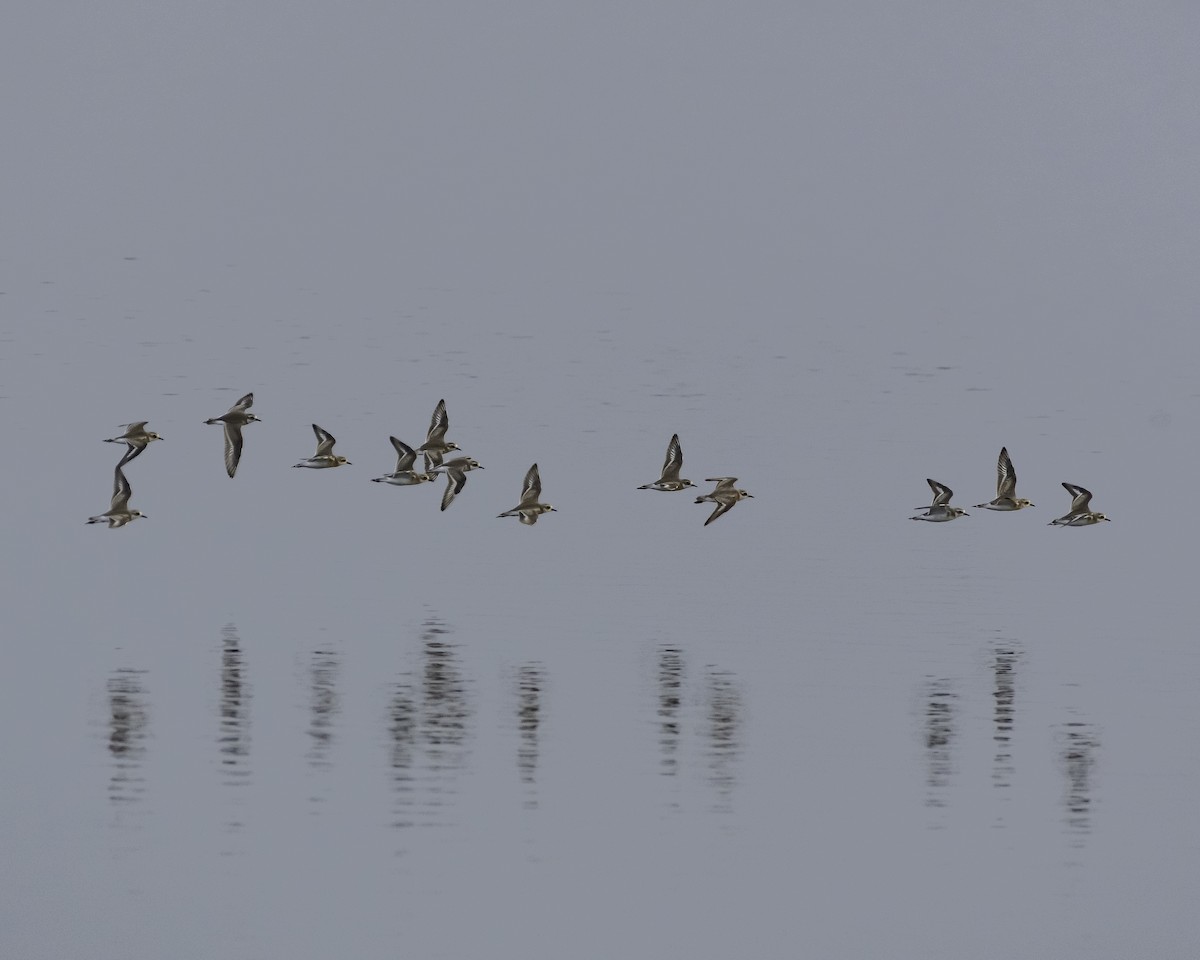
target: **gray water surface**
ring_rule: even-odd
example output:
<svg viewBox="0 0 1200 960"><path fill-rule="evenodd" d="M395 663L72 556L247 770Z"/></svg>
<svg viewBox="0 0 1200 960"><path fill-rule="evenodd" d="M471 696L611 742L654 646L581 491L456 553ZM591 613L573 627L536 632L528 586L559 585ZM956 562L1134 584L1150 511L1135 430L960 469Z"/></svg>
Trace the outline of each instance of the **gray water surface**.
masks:
<svg viewBox="0 0 1200 960"><path fill-rule="evenodd" d="M600 957L1195 957L1195 797L1200 788L1195 516L1173 491L1197 474L1197 170L1195 11L1185 6L667 4L595 7L259 4L244 8L21 7L0 42L9 184L0 236L0 405L10 440L0 594L4 617L0 955L16 958ZM447 399L451 437L482 464L446 513L437 509L443 482L402 489L367 482L395 465L389 434L418 445L438 399ZM1033 509L935 524L908 522L935 477L965 506L991 499L1000 446L1007 445ZM676 431L693 481L733 474L754 495L708 528L692 494L646 492ZM126 467L140 519L117 531L83 523L108 507L119 423L143 419L165 437ZM237 477L225 476L217 416L248 390L257 396ZM1086 485L1113 522L1079 530L1047 527L1070 503L1061 481ZM529 528L505 518L533 461L556 511ZM332 432L351 467L293 471L313 450L312 422Z"/></svg>

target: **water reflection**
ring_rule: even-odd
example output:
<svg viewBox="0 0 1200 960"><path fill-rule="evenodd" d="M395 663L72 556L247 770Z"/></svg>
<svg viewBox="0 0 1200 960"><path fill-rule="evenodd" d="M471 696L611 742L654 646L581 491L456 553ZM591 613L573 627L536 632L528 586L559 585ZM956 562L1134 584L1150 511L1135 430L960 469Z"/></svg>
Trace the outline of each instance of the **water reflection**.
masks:
<svg viewBox="0 0 1200 960"><path fill-rule="evenodd" d="M740 734L742 723L742 700L740 689L732 672L709 666L706 677L707 742L706 746L708 779L716 793L716 810L723 812L730 811L733 791L736 784L736 761L741 747Z"/></svg>
<svg viewBox="0 0 1200 960"><path fill-rule="evenodd" d="M107 686L109 716L108 733L108 749L112 764L108 793L110 801L117 804L132 803L143 799L146 790L142 767L145 755L149 716L146 694L142 682L145 670L119 669L109 678Z"/></svg>
<svg viewBox="0 0 1200 960"><path fill-rule="evenodd" d="M420 651L421 665L417 681L407 672L393 684L388 717L388 731L391 747L390 768L395 799L392 822L395 827L450 825L446 812L458 793L458 780L466 764L472 711L469 696L469 685L462 672L457 645L448 639L449 630L439 621L431 618L423 626Z"/></svg>
<svg viewBox="0 0 1200 960"><path fill-rule="evenodd" d="M250 741L249 734L249 702L251 695L250 687L244 676L244 661L240 638L234 625L229 623L222 630L218 737L219 761L223 785L232 788L249 784L250 771L248 762ZM240 821L231 821L226 825L235 829L241 826Z"/></svg>
<svg viewBox="0 0 1200 960"><path fill-rule="evenodd" d="M334 723L340 711L340 705L337 685L340 663L337 652L326 649L316 649L311 654L309 672L309 695L310 717L308 729L309 749L306 755L310 768L317 771L329 771L332 765L329 756L334 740ZM324 798L315 794L309 797L314 802L319 802Z"/></svg>
<svg viewBox="0 0 1200 960"><path fill-rule="evenodd" d="M1012 739L1014 719L1015 671L1020 655L1019 647L1012 642L996 645L992 667L994 681L993 694L994 705L993 720L993 741L995 746L992 777L993 785L999 788L1010 788L1013 778Z"/></svg>
<svg viewBox="0 0 1200 960"><path fill-rule="evenodd" d="M1096 761L1095 756L1100 744L1097 732L1091 724L1080 721L1070 721L1063 728L1063 742L1060 755L1067 781L1067 788L1064 800L1066 810L1065 819L1066 830L1073 846L1081 847L1092 830L1090 812L1093 800L1092 772Z"/></svg>
<svg viewBox="0 0 1200 960"><path fill-rule="evenodd" d="M680 722L681 692L684 670L682 651L677 646L661 645L658 652L658 701L657 714L659 721L660 772L667 776L674 776L678 770L678 753L680 742Z"/></svg>
<svg viewBox="0 0 1200 960"><path fill-rule="evenodd" d="M539 754L539 732L542 714L542 698L545 685L544 667L536 661L522 665L518 670L517 685L517 707L519 739L517 753L517 764L519 777L527 792L524 805L528 810L537 808L536 777Z"/></svg>
<svg viewBox="0 0 1200 960"><path fill-rule="evenodd" d="M951 744L955 736L955 702L957 698L948 679L931 679L927 684L924 699L924 739L927 793L925 802L928 807L941 808L946 805L946 793L954 767L951 754Z"/></svg>
<svg viewBox="0 0 1200 960"><path fill-rule="evenodd" d="M684 651L679 646L663 643L656 647L655 674L655 727L659 756L659 774L676 781L668 804L671 809L680 810L679 792L683 787L678 776L687 757L685 733L689 728L698 731L704 778L715 794L713 809L718 812L729 812L737 779L737 762L742 747L743 695L735 673L712 664L705 666L702 695L685 696L687 669Z"/></svg>
<svg viewBox="0 0 1200 960"><path fill-rule="evenodd" d="M390 747L389 769L395 798L392 827L409 827L413 825L412 817L414 780L414 760L416 752L417 708L411 680L406 678L393 683L388 716L388 731Z"/></svg>

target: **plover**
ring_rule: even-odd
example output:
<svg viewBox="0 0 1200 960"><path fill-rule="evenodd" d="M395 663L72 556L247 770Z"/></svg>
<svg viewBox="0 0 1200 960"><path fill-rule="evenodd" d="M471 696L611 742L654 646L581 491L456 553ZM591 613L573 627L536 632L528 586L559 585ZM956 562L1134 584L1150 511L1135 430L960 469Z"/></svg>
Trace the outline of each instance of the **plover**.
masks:
<svg viewBox="0 0 1200 960"><path fill-rule="evenodd" d="M1111 521L1105 514L1088 510L1092 496L1091 492L1075 484L1064 482L1061 484L1073 498L1069 512L1064 516L1054 519L1047 525L1080 526L1092 525L1102 521Z"/></svg>
<svg viewBox="0 0 1200 960"><path fill-rule="evenodd" d="M119 443L124 443L129 447L116 466L120 467L134 459L142 453L152 441L164 439L156 433L144 430L148 421L139 421L121 425L127 428L125 433L117 437L104 440L104 442Z"/></svg>
<svg viewBox="0 0 1200 960"><path fill-rule="evenodd" d="M372 482L382 482L397 485L415 485L425 482L430 482L435 479L435 475L431 473L419 473L412 469L416 459L416 452L410 447L392 435L390 440L397 453L397 464L394 472L385 476L374 478Z"/></svg>
<svg viewBox="0 0 1200 960"><path fill-rule="evenodd" d="M1032 501L1015 497L1017 477L1006 447L1002 447L997 464L997 497L990 502L974 505L978 508L1000 511L1015 511L1028 507L1035 506Z"/></svg>
<svg viewBox="0 0 1200 960"><path fill-rule="evenodd" d="M131 488L119 464L114 471L114 485L110 509L101 515L91 517L85 522L89 524L107 522L110 529L124 526L134 519L147 516L138 510L130 508L128 504L131 496Z"/></svg>
<svg viewBox="0 0 1200 960"><path fill-rule="evenodd" d="M474 469L483 469L482 465L472 458L466 457L459 457L445 462L434 470L444 473L447 477L448 482L441 501L441 510L445 511L458 493L462 491L466 481L466 473Z"/></svg>
<svg viewBox="0 0 1200 960"><path fill-rule="evenodd" d="M323 468L331 468L351 464L345 457L333 454L333 448L336 441L332 435L314 423L312 427L317 439L317 445L315 455L292 466L318 469Z"/></svg>
<svg viewBox="0 0 1200 960"><path fill-rule="evenodd" d="M433 468L440 465L445 454L460 448L456 443L445 441L445 435L448 429L448 417L444 399L438 402L431 419L426 441L416 450L424 456L426 473L432 472Z"/></svg>
<svg viewBox="0 0 1200 960"><path fill-rule="evenodd" d="M655 490L667 492L676 492L695 485L689 480L680 478L679 474L682 466L682 453L678 435L674 434L669 443L660 479L652 483L637 487L642 490Z"/></svg>
<svg viewBox="0 0 1200 960"><path fill-rule="evenodd" d="M220 423L224 428L224 458L228 476L232 478L236 472L243 448L242 427L253 422L262 422L248 409L253 405L254 395L252 391L239 399L225 414L205 421L208 425Z"/></svg>
<svg viewBox="0 0 1200 960"><path fill-rule="evenodd" d="M541 484L538 466L535 462L524 477L521 499L518 506L497 516L500 517L518 516L522 524L534 525L541 514L552 511L556 512L556 507L538 502L541 495Z"/></svg>
<svg viewBox="0 0 1200 960"><path fill-rule="evenodd" d="M716 508L704 523L705 527L727 512L740 500L754 496L743 490L736 489L734 485L737 481L737 477L720 477L718 478L707 478L705 482L714 482L718 485L709 493L696 498L695 503L709 502L716 503Z"/></svg>
<svg viewBox="0 0 1200 960"><path fill-rule="evenodd" d="M928 508L916 507L917 510L926 509L926 513L920 516L911 517L912 520L923 520L931 522L946 522L962 516L969 516L962 507L950 506L949 502L953 495L953 491L943 484L927 478L927 483L931 488L934 494L932 503Z"/></svg>

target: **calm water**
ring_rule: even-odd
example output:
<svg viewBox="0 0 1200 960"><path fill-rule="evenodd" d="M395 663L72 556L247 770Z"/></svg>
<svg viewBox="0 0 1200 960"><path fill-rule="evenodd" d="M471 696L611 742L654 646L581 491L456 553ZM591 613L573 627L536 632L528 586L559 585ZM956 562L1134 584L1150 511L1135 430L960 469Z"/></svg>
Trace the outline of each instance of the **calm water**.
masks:
<svg viewBox="0 0 1200 960"><path fill-rule="evenodd" d="M534 957L782 957L1193 957L1200 938L1191 905L1200 876L1193 812L1200 774L1193 514L1154 497L1198 473L1196 152L1189 14L1057 14L986 11L946 18L937 3L836 12L623 9L606 14L399 12L260 9L234 27L214 13L147 24L134 6L66 23L30 7L4 62L34 93L12 108L18 182L0 256L0 409L14 442L5 475L0 846L6 859L0 953L16 958ZM444 514L439 483L409 489L366 482L392 469L391 433L416 446L444 396L455 441L484 464ZM994 497L996 453L1006 443L1034 509L933 525L907 521L934 476L965 506ZM677 430L690 479L735 474L754 496L708 528L692 495L645 492ZM113 532L82 522L109 506L116 425L138 418L166 437L126 468L143 519ZM257 397L237 478L224 476L220 428L202 424L251 389ZM531 528L501 519L535 460L555 512ZM1046 527L1069 506L1061 481L1085 484L1114 522L1085 530ZM290 469L313 451L312 421L330 430L353 465L329 472Z"/></svg>

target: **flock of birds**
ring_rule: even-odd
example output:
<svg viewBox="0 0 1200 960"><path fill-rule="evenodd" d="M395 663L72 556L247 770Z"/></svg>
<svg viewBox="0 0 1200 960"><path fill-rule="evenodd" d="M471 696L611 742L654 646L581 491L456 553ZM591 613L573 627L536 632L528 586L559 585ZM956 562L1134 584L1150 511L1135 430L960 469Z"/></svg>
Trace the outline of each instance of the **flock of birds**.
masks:
<svg viewBox="0 0 1200 960"><path fill-rule="evenodd" d="M997 497L989 502L975 505L976 508L1000 511L1015 511L1036 505L1027 499L1015 497L1017 477L1006 447L1001 449L997 465ZM1049 525L1076 527L1087 526L1110 520L1105 514L1090 510L1091 492L1075 484L1063 481L1062 485L1073 498L1068 513L1051 521ZM953 492L949 487L932 479L926 480L933 492L933 500L929 507L914 507L927 512L909 519L933 522L944 522L956 519L961 516L969 516L964 509L950 504Z"/></svg>
<svg viewBox="0 0 1200 960"><path fill-rule="evenodd" d="M465 456L444 460L446 455L462 448L446 439L449 422L444 399L435 408L424 444L414 449L393 435L390 440L398 458L394 472L372 480L399 486L412 486L434 481L440 473L448 478L440 504L444 512L463 489L469 471L484 468L477 460ZM123 469L161 435L146 429L148 421L125 423L126 432L103 442L126 444L127 449L116 466L110 509L88 519L87 523L107 523L112 530L146 515L129 505L132 491ZM260 419L250 411L255 396L250 392L238 400L225 414L204 421L207 425L220 424L224 427L224 462L229 477L234 477L243 451L243 427ZM542 485L538 465L534 462L524 477L519 504L497 517L517 517L523 525L534 525L540 516L557 509L541 500ZM680 478L682 455L678 434L671 437L660 479L638 488L674 493L695 486L690 480ZM710 502L716 505L705 526L729 511L739 500L753 496L735 487L736 477L709 478L717 485L710 493L697 497L696 503ZM317 443L314 455L293 465L298 468L325 469L351 464L346 457L333 453L336 438L317 424L312 425ZM424 470L415 470L418 453L422 455Z"/></svg>
<svg viewBox="0 0 1200 960"><path fill-rule="evenodd" d="M465 486L468 472L484 467L473 458L462 456L446 460L446 455L462 448L446 439L449 422L444 399L435 407L425 442L415 449L394 436L389 439L397 455L395 471L372 480L399 486L414 486L434 481L440 473L447 477L440 510L445 511ZM122 469L161 436L146 429L148 420L128 423L124 434L104 441L125 444L127 448L116 467L110 509L88 519L87 523L107 522L109 528L121 527L146 514L130 507L131 487ZM204 421L208 425L221 424L224 430L224 461L229 478L235 475L243 449L243 427L260 420L250 410L255 396L250 392L238 400L225 414ZM524 477L519 504L497 516L518 518L523 525L534 525L542 514L557 510L541 500L542 485L538 465L534 463ZM1035 505L1016 495L1017 476L1006 448L1001 449L997 465L997 497L975 508L1013 512ZM678 434L671 436L660 478L637 489L677 493L696 485L680 476L683 460ZM752 494L736 487L737 477L717 477L706 480L717 485L710 493L698 496L694 502L716 505L704 525L712 523ZM1050 525L1074 527L1095 525L1110 518L1090 509L1091 492L1073 483L1061 484L1073 498L1068 513L1051 521ZM909 519L943 523L968 515L963 508L949 504L954 491L936 480L926 479L933 492L932 503L921 514ZM314 455L293 465L298 468L325 469L350 464L346 457L334 453L336 438L317 424L312 425L317 444ZM418 453L423 457L423 471L415 469Z"/></svg>

